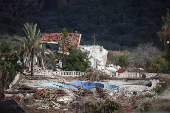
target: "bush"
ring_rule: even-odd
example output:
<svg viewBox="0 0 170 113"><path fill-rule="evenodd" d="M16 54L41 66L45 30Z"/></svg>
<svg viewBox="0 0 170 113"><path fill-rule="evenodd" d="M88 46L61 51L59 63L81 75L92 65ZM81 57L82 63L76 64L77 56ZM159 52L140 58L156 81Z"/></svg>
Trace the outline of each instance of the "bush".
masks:
<svg viewBox="0 0 170 113"><path fill-rule="evenodd" d="M161 95L167 88L167 83L160 83L161 86L157 86L156 88L153 88L153 92L154 91L159 95Z"/></svg>
<svg viewBox="0 0 170 113"><path fill-rule="evenodd" d="M129 65L128 60L128 56L124 55L120 56L116 61L116 64L122 67L123 66L128 66Z"/></svg>
<svg viewBox="0 0 170 113"><path fill-rule="evenodd" d="M91 72L93 72L93 69L92 68L88 68L87 70L86 68L86 73Z"/></svg>
<svg viewBox="0 0 170 113"><path fill-rule="evenodd" d="M155 96L155 94L149 94L149 93L145 95L146 97L151 98Z"/></svg>
<svg viewBox="0 0 170 113"><path fill-rule="evenodd" d="M166 72L167 68L168 68L168 64L166 60L165 59L160 57L156 57L153 61L152 63L152 67L153 65L157 73L158 72Z"/></svg>
<svg viewBox="0 0 170 113"><path fill-rule="evenodd" d="M152 104L150 103L144 103L144 112L147 112L151 110L152 108Z"/></svg>
<svg viewBox="0 0 170 113"><path fill-rule="evenodd" d="M105 112L103 113L109 113L114 112L118 110L123 109L123 106L122 108L121 104L118 103L110 100L111 99L107 99L103 104L102 101L97 103L88 102L87 104L86 111L86 112L97 113L97 112L101 113Z"/></svg>

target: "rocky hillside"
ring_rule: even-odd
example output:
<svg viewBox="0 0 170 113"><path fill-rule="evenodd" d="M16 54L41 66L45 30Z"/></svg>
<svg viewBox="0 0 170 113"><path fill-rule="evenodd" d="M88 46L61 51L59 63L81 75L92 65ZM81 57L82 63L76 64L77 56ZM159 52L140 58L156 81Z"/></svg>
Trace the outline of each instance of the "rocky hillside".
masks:
<svg viewBox="0 0 170 113"><path fill-rule="evenodd" d="M118 0L120 1L114 0L2 0L1 7L1 24L2 34L8 31L14 33L18 32L15 28L16 25L22 27L25 22L32 22L37 23L43 33L47 29L57 29L62 30L65 26L70 32L75 31L81 32L82 36L81 44L93 44L93 36L95 32L96 44L103 45L105 49L112 50L118 50L131 49L137 46L138 44L148 42L153 42L157 45L159 45L159 39L156 34L161 28L162 24L161 17L166 15L167 8L170 7L170 0L164 0L160 1L156 0L137 0Z"/></svg>

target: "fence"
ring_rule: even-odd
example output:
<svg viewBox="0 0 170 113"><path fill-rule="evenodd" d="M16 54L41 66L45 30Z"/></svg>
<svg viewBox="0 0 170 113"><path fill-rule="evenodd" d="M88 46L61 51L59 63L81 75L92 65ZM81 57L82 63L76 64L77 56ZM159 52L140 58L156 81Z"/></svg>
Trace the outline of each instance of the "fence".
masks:
<svg viewBox="0 0 170 113"><path fill-rule="evenodd" d="M142 77L142 74L145 74L146 76L146 78L150 78L155 76L158 74L156 73L146 73L132 72L126 72L120 73L116 72L116 77L121 78L138 78Z"/></svg>
<svg viewBox="0 0 170 113"><path fill-rule="evenodd" d="M65 76L81 76L85 74L85 72L77 71L56 71L57 76L58 75Z"/></svg>
<svg viewBox="0 0 170 113"><path fill-rule="evenodd" d="M137 78L142 77L142 75L136 72L130 72L118 73L117 71L116 76L116 77L121 78Z"/></svg>

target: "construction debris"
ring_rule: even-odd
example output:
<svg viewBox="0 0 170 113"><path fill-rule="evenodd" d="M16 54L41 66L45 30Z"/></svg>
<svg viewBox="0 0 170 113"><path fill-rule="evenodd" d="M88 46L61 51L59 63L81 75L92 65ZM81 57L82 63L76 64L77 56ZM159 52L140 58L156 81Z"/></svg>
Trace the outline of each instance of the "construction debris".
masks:
<svg viewBox="0 0 170 113"><path fill-rule="evenodd" d="M10 99L14 98L21 106L24 110L31 112L35 112L36 111L37 113L42 112L56 112L54 111L61 112L69 111L72 112L83 112L87 110L87 105L89 101L95 103L105 103L105 102L108 98L112 101L114 101L121 104L124 108L123 112L131 112L140 111L140 106L142 106L144 102L149 100L149 101L157 97L154 91L149 90L150 87L144 86L150 81L144 80L131 80L117 81L119 80L113 81L111 81L120 86L114 89L101 89L103 88L97 86L96 88L90 89L86 89L82 87L67 83L66 78L67 77L63 78L56 77L56 80L51 77L45 77L41 80L38 75L37 77L27 77L23 78L17 83L12 87L14 89L7 90L5 91L6 99ZM68 89L60 86L61 87L51 87L43 86L40 84L45 83L50 83L59 83L73 86L76 87L72 89ZM97 78L95 77L99 78L100 82L105 82L110 83L112 82L107 82L110 80L105 80L105 78L100 78L100 74L92 77L94 81ZM125 81L127 85L121 86L120 85L120 81L122 85ZM149 96L153 96L153 98L149 98ZM139 88L140 87L143 89L139 90ZM148 97L145 96L148 95Z"/></svg>
<svg viewBox="0 0 170 113"><path fill-rule="evenodd" d="M60 82L60 83L73 86L77 88L78 90L82 90L82 95L85 96L87 94L92 94L94 93L90 90L83 88L82 87L71 84L63 82Z"/></svg>

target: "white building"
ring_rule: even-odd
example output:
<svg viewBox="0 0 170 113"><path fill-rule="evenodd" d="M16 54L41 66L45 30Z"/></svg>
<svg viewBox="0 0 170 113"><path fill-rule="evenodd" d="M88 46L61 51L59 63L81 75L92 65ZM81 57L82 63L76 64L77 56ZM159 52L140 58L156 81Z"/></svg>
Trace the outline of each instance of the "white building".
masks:
<svg viewBox="0 0 170 113"><path fill-rule="evenodd" d="M104 46L94 45L87 45L89 46L85 45L79 45L80 50L84 52L87 52L88 53L88 57L91 63L91 67L94 68L98 69L99 70L104 70L105 68L105 67L107 60L107 56L108 52L107 50L102 47Z"/></svg>

